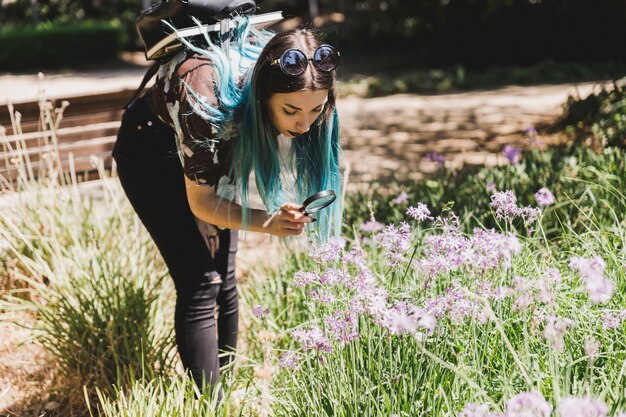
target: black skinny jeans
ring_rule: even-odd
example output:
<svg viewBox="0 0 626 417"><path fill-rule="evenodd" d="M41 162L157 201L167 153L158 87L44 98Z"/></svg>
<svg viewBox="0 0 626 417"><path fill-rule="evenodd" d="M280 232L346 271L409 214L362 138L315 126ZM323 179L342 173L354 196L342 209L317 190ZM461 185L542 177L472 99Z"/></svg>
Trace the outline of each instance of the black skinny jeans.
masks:
<svg viewBox="0 0 626 417"><path fill-rule="evenodd" d="M199 230L187 200L182 167L176 148L174 132L170 127L159 120L150 110L148 97L142 97L125 111L113 152L113 157L117 163L120 181L129 200L157 246L166 263L176 288L175 330L178 349L184 367L191 372L196 384L201 387L208 382L213 387L220 377L220 367L228 363L233 355L223 355L218 359L218 354L235 351L238 327L238 299L235 276L235 258L237 247L237 231L223 230L219 236L219 250L213 258ZM216 330L216 304L219 308Z"/></svg>

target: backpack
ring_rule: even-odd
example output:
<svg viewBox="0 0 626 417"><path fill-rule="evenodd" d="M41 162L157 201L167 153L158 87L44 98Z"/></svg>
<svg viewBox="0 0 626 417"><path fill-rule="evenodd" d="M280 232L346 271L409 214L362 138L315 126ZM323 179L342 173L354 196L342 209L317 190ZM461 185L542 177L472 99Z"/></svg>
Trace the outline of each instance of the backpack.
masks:
<svg viewBox="0 0 626 417"><path fill-rule="evenodd" d="M181 29L198 26L191 17L197 18L203 25L215 24L237 15L249 15L255 13L257 6L257 1L253 0L161 0L161 2L154 5L150 8L141 12L136 21L136 26L140 37L144 44L147 60L166 60L178 51L182 46L180 41L176 42L176 34L171 34L172 30L164 21L168 22L177 29ZM173 38L171 42L164 41L169 37Z"/></svg>
<svg viewBox="0 0 626 417"><path fill-rule="evenodd" d="M147 84L158 71L160 65L168 60L184 46L178 38L194 36L206 32L219 31L227 49L230 17L253 14L262 0L160 0L162 1L141 12L136 21L137 30L141 39L144 44L146 59L155 61L148 69L140 85L124 108L128 108L137 98ZM264 19L273 22L282 19L282 12L267 13ZM171 27L164 22L169 22L176 30L173 34ZM200 27L192 18L198 19L201 23Z"/></svg>

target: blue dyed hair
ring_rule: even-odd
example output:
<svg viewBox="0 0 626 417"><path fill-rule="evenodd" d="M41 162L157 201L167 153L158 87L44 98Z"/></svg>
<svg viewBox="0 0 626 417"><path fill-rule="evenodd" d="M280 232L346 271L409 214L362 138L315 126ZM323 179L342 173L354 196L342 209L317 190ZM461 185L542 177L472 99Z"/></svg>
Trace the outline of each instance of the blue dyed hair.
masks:
<svg viewBox="0 0 626 417"><path fill-rule="evenodd" d="M244 60L256 61L253 68L244 73L243 83L236 79L240 68L232 67L237 64L228 57L222 48L207 35L204 39L209 46L197 46L183 39L189 50L207 57L211 60L216 74L215 91L219 104L219 109L209 105L192 92L187 96L192 99L195 112L218 127L233 123L237 125L238 135L232 138L233 148L230 175L236 179L239 186L243 211L243 229L247 228L250 216L248 198L249 175L254 171L257 187L261 198L268 212L275 212L283 202L283 186L280 175L280 154L277 140L278 132L269 120L268 101L272 94L293 92L305 89L315 90L328 89L328 99L324 110L307 133L293 139L292 150L295 154L296 168L296 190L301 203L310 195L329 188L334 191L339 199L341 195L341 182L339 168L339 129L334 90L334 72L322 72L310 64L302 75L296 76L284 74L279 66L270 64L287 49L298 48L310 56L320 42L314 29L301 27L275 35L267 31L259 31L248 24L247 18L243 17L243 21L231 34L230 48ZM323 241L332 236L338 236L341 228L341 205L339 201L316 214L318 231L317 237Z"/></svg>

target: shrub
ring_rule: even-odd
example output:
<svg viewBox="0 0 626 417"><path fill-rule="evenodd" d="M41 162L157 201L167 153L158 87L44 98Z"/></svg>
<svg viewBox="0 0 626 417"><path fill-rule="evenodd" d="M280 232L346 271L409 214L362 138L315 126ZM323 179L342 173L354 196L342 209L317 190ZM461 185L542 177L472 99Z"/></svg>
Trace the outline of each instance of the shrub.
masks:
<svg viewBox="0 0 626 417"><path fill-rule="evenodd" d="M35 28L22 26L3 26L0 30L0 71L60 68L82 63L114 58L121 49L122 35L120 24L114 20L110 22L84 22L75 24L65 23L48 23L40 25Z"/></svg>

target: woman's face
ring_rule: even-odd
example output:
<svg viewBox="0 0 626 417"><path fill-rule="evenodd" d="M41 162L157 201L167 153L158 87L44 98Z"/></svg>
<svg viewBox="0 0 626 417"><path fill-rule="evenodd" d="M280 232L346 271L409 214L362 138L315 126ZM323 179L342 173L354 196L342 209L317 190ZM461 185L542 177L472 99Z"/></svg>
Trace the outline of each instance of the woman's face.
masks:
<svg viewBox="0 0 626 417"><path fill-rule="evenodd" d="M271 96L268 101L268 107L270 120L273 125L280 133L292 138L299 136L309 131L310 127L320 115L324 109L328 100L328 90L315 90L305 89L289 93L276 93Z"/></svg>

